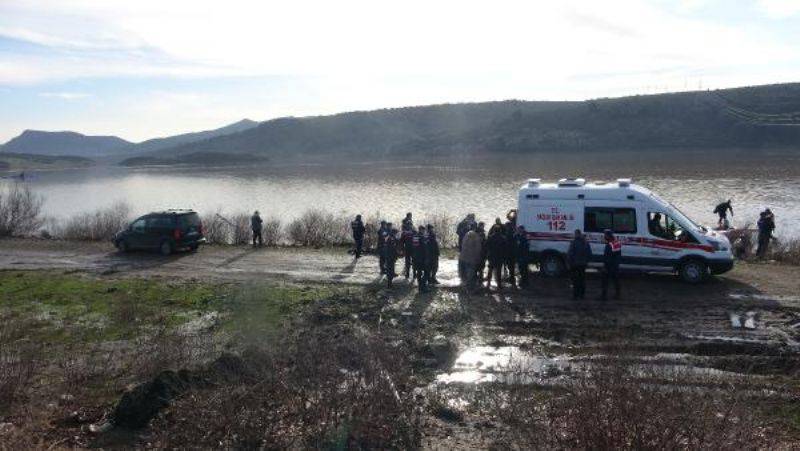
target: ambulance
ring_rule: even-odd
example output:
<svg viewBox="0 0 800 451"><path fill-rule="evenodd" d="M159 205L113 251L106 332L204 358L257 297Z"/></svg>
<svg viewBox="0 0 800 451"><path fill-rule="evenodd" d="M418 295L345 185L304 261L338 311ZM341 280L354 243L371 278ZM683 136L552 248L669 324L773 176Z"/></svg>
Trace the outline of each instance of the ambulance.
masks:
<svg viewBox="0 0 800 451"><path fill-rule="evenodd" d="M560 179L557 183L542 183L541 179L530 179L519 191L517 214L517 224L525 227L534 261L538 263L543 274L550 276L560 276L567 268L566 254L576 228L584 232L592 249L592 261L590 266L601 267L605 245L602 237L605 230L612 230L622 245L621 269L650 272L674 272L688 283L700 283L711 274L720 274L733 269L734 261L730 243L726 236L695 223L677 208L646 188L632 183L631 179L619 179L615 182L600 182L588 183L582 178Z"/></svg>

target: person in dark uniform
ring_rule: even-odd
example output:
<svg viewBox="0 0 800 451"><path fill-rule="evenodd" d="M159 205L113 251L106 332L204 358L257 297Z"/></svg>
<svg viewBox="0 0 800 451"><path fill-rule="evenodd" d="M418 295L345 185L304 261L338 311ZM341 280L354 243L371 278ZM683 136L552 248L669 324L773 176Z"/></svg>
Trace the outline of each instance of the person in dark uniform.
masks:
<svg viewBox="0 0 800 451"><path fill-rule="evenodd" d="M620 290L620 283L618 275L622 254L622 249L621 244L616 238L611 230L604 231L604 238L606 243L604 253L604 265L602 279L602 289L601 300L607 300L607 296L609 281L613 282L615 290L615 299L619 299L621 295Z"/></svg>
<svg viewBox="0 0 800 451"><path fill-rule="evenodd" d="M486 287L490 288L492 276L494 274L498 289L502 290L502 270L503 266L506 261L506 256L508 247L505 236L504 228L499 219L496 224L490 229L486 244L488 267L488 272L486 276L487 282Z"/></svg>
<svg viewBox="0 0 800 451"><path fill-rule="evenodd" d="M774 216L769 208L760 213L760 217L757 223L758 231L758 245L756 253L758 258L764 258L768 251L770 241L773 239L773 234L775 227Z"/></svg>
<svg viewBox="0 0 800 451"><path fill-rule="evenodd" d="M427 241L428 251L427 255L428 259L427 264L429 273L428 282L431 286L440 284L436 277L438 270L440 250L436 234L435 235L434 225L428 224L426 228L427 230Z"/></svg>
<svg viewBox="0 0 800 451"><path fill-rule="evenodd" d="M396 268L396 262L398 255L398 251L397 230L392 227L392 223L387 223L387 228L385 234L384 242L383 246L385 259L384 264L384 271L387 277L387 284L388 288L392 288L393 284L393 280L396 276L395 270Z"/></svg>
<svg viewBox="0 0 800 451"><path fill-rule="evenodd" d="M406 217L402 222L400 241L401 246L403 250L405 262L404 269L404 276L406 279L410 279L411 274L413 255L413 240L415 233L411 219L411 213L408 213Z"/></svg>
<svg viewBox="0 0 800 451"><path fill-rule="evenodd" d="M724 228L728 223L727 218L727 214L729 210L732 217L734 214L732 207L732 200L728 198L728 200L717 205L713 211L713 212L719 216L718 225L719 228Z"/></svg>
<svg viewBox="0 0 800 451"><path fill-rule="evenodd" d="M386 253L385 244L387 235L390 233L390 227L387 227L387 221L380 221L380 228L378 229L377 236L376 250L378 254L379 260L379 270L382 275L386 273L385 269Z"/></svg>
<svg viewBox="0 0 800 451"><path fill-rule="evenodd" d="M263 222L257 209L251 217L251 221L252 237L253 247L259 246L263 246L262 235L262 226Z"/></svg>
<svg viewBox="0 0 800 451"><path fill-rule="evenodd" d="M456 232L458 239L458 247L460 251L462 243L464 237L468 231L472 229L472 227L475 223L475 214L469 213L463 220L459 222L456 228Z"/></svg>
<svg viewBox="0 0 800 451"><path fill-rule="evenodd" d="M585 298L585 272L590 261L592 254L591 247L580 229L574 230L574 238L569 247L567 255L572 283L573 293L572 300L580 300Z"/></svg>
<svg viewBox="0 0 800 451"><path fill-rule="evenodd" d="M428 260L427 254L428 252L428 248L426 230L424 226L419 226L418 232L414 233L411 240L412 244L412 253L413 271L414 279L418 282L419 291L420 293L427 291L427 283L429 276L427 264Z"/></svg>
<svg viewBox="0 0 800 451"><path fill-rule="evenodd" d="M487 238L484 221L477 224L476 232L480 238L481 242L481 256L479 261L476 267L477 272L476 279L479 284L482 284L484 280L484 272L486 267L487 257L486 244Z"/></svg>
<svg viewBox="0 0 800 451"><path fill-rule="evenodd" d="M515 236L516 234L516 226L515 215L514 218L510 217L503 227L503 231L505 235L506 245L505 259L504 266L506 267L509 274L509 280L512 287L516 287L515 269L517 265L516 255L517 249Z"/></svg>
<svg viewBox="0 0 800 451"><path fill-rule="evenodd" d="M366 229L363 222L360 214L355 216L355 220L351 222L352 235L355 243L355 252L354 254L356 259L360 258L362 253L363 249L364 234Z"/></svg>
<svg viewBox="0 0 800 451"><path fill-rule="evenodd" d="M515 243L516 247L515 252L515 256L519 274L520 282L520 287L527 287L529 282L529 274L528 267L530 254L529 243L526 230L521 224L517 228L517 232L515 235Z"/></svg>

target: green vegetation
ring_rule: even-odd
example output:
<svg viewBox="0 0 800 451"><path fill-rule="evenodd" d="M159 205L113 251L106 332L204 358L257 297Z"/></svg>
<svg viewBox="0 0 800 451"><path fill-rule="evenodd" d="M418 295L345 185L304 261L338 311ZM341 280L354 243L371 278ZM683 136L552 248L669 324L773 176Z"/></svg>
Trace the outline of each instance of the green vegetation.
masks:
<svg viewBox="0 0 800 451"><path fill-rule="evenodd" d="M172 328L188 323L211 312L218 318L223 330L231 333L246 332L267 333L289 319L311 302L332 295L335 290L325 287L264 284L252 284L243 286L187 281L168 281L157 279L104 279L77 273L61 273L50 271L0 271L0 318L28 324L28 338L48 342L52 341L69 342L114 340L133 337L147 331L147 325L162 324Z"/></svg>

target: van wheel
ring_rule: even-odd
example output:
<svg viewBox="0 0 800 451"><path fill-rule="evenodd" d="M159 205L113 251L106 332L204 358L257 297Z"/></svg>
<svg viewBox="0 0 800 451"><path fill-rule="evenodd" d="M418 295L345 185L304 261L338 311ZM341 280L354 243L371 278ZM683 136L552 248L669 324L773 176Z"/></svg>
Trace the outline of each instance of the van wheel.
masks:
<svg viewBox="0 0 800 451"><path fill-rule="evenodd" d="M555 253L548 253L543 255L540 261L540 270L542 274L548 277L557 277L564 273L564 262L561 256Z"/></svg>
<svg viewBox="0 0 800 451"><path fill-rule="evenodd" d="M691 259L683 262L679 268L679 274L682 280L688 283L695 284L702 282L707 278L709 271L707 264L701 260L697 259Z"/></svg>
<svg viewBox="0 0 800 451"><path fill-rule="evenodd" d="M172 252L172 247L169 241L163 241L159 247L159 251L161 255L166 256L170 255Z"/></svg>
<svg viewBox="0 0 800 451"><path fill-rule="evenodd" d="M123 240L118 241L116 246L119 251L123 253L126 253L130 251L130 248L126 240L122 239Z"/></svg>

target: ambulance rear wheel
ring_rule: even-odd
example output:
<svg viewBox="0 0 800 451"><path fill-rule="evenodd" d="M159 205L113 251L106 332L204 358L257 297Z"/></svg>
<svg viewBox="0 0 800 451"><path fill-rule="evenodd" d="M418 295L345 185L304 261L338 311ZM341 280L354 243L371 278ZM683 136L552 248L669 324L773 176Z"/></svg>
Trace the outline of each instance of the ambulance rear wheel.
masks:
<svg viewBox="0 0 800 451"><path fill-rule="evenodd" d="M559 254L551 252L542 255L540 262L540 270L543 275L547 277L558 277L564 273L565 267L564 260Z"/></svg>
<svg viewBox="0 0 800 451"><path fill-rule="evenodd" d="M688 283L695 284L700 283L708 277L709 271L707 264L701 260L697 259L689 259L682 263L679 268L679 274L682 280Z"/></svg>

